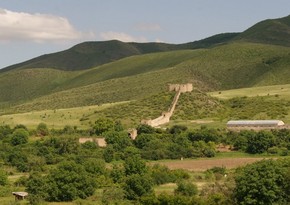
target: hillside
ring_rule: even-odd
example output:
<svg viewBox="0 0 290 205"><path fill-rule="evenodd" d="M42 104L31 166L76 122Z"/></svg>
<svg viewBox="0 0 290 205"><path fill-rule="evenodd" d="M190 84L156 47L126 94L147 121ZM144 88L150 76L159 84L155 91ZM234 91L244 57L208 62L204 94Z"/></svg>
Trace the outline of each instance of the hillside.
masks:
<svg viewBox="0 0 290 205"><path fill-rule="evenodd" d="M75 72L61 71L53 69L22 69L0 74L0 80L2 89L0 89L1 103L18 106L12 110L22 111L63 108L91 105L131 100L140 99L160 92L166 90L168 83L173 83L192 82L197 89L204 91L239 88L266 85L285 84L290 83L290 73L288 69L290 65L290 48L286 47L247 43L232 43L219 46L210 49L175 51L134 56L126 58L88 70ZM24 78L24 72L29 72L29 78ZM17 79L17 83L12 85L10 84Z"/></svg>
<svg viewBox="0 0 290 205"><path fill-rule="evenodd" d="M86 42L76 45L69 49L59 52L43 55L21 63L9 66L0 70L0 73L11 70L29 68L52 68L62 70L67 70L71 71L88 69L118 60L126 57L158 52L192 49L209 48L231 42L239 41L277 45L286 46L290 46L290 16L287 17L262 21L254 25L245 31L240 33L224 33L215 35L207 38L192 42L180 44L156 43L126 43L115 40L96 42Z"/></svg>
<svg viewBox="0 0 290 205"><path fill-rule="evenodd" d="M286 46L290 46L290 16L285 17L277 19L270 19L263 21L260 22L251 27L237 36L234 40L243 40L241 41L260 43L277 45Z"/></svg>
<svg viewBox="0 0 290 205"><path fill-rule="evenodd" d="M0 73L5 72L10 70L30 68L51 68L70 71L83 70L91 68L118 60L126 57L143 54L177 50L192 49L205 48L227 42L236 36L236 34L228 33L213 36L202 40L189 43L181 44L152 43L126 43L116 40L96 42L86 42L76 45L69 49L55 53L43 55L21 63L9 66L0 70Z"/></svg>

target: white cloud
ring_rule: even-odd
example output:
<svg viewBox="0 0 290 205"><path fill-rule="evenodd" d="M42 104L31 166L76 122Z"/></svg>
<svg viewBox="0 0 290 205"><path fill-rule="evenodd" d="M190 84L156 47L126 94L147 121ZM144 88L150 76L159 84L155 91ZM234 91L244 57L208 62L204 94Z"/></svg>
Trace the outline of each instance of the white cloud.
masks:
<svg viewBox="0 0 290 205"><path fill-rule="evenodd" d="M84 38L85 34L76 30L70 23L67 19L62 17L44 14L38 14L40 13L33 14L21 12L15 12L4 9L0 9L0 41L11 41L20 40L40 42L47 41L72 40L77 39Z"/></svg>
<svg viewBox="0 0 290 205"><path fill-rule="evenodd" d="M100 37L104 40L119 40L125 42L147 42L147 39L144 37L135 37L125 33L121 32L116 32L111 31L107 32L104 32L100 33Z"/></svg>
<svg viewBox="0 0 290 205"><path fill-rule="evenodd" d="M141 23L136 25L136 29L140 31L161 31L162 29L160 25L155 23Z"/></svg>

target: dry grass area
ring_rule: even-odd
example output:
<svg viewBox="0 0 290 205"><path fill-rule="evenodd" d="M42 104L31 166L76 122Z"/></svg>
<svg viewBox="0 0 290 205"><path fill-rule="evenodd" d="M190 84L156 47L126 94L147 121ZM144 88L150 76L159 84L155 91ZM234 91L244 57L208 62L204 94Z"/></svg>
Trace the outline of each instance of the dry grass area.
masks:
<svg viewBox="0 0 290 205"><path fill-rule="evenodd" d="M195 159L190 160L170 161L154 162L151 164L156 163L161 164L166 166L170 169L183 169L191 171L204 171L208 169L210 169L214 167L224 167L228 169L236 168L248 164L253 163L260 160L267 159L263 157L259 158L255 157L243 157L241 158L232 158L212 159L201 159L193 160Z"/></svg>

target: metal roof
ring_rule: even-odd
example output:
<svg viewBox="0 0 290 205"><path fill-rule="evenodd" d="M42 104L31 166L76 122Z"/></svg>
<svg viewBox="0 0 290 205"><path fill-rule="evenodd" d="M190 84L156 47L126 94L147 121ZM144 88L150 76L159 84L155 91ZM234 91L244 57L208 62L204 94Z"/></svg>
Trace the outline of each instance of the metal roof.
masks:
<svg viewBox="0 0 290 205"><path fill-rule="evenodd" d="M23 197L27 196L29 194L26 192L12 192L13 195L15 195Z"/></svg>
<svg viewBox="0 0 290 205"><path fill-rule="evenodd" d="M280 120L231 120L227 122L227 125L284 125L284 122Z"/></svg>

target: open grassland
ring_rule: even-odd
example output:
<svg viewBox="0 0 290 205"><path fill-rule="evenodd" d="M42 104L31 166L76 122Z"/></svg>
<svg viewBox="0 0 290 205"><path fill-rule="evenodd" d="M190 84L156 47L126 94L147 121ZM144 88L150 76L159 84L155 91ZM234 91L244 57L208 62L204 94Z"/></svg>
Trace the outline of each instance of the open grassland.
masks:
<svg viewBox="0 0 290 205"><path fill-rule="evenodd" d="M194 171L198 172L201 171L205 171L214 167L224 167L227 169L232 169L247 165L245 164L248 164L265 159L274 158L272 157L262 157L257 156L255 157L240 157L220 158L212 158L198 159L194 159L174 160L170 160L158 161L158 164L164 165L171 169L184 169L190 171ZM157 163L155 162L151 162L151 164Z"/></svg>
<svg viewBox="0 0 290 205"><path fill-rule="evenodd" d="M230 96L226 91L216 92L207 94L198 90L194 90L190 93L182 93L170 122L161 127L170 127L174 125L184 125L190 128L200 128L200 126L205 126L215 128L225 128L227 120L236 119L278 119L283 120L286 124L290 123L290 102L286 94L288 93L277 95L273 88L273 95L265 95L270 88L266 87L268 89L258 87L254 89L261 90L260 93L264 92L265 96L239 97L235 97L234 91L229 91L229 93L233 92ZM121 121L125 127L136 127L142 119L153 119L159 116L163 112L168 110L174 96L174 92L163 91L156 94L147 93L148 97L136 100L126 101L122 101L118 103L110 103L97 105L85 106L72 108L60 109L47 109L41 110L41 106L36 110L38 104L31 104L30 109L34 109L34 111L12 114L7 114L0 116L0 123L13 126L17 124L23 124L31 128L35 128L40 122L44 122L51 128L59 129L67 125L75 126L85 129L91 127L98 118L109 118L116 121ZM55 98L57 106L57 101L69 99L68 104L71 105L76 102L69 98ZM290 85L286 85L281 89L281 86L272 86L279 90L287 90ZM237 93L241 92L244 95L248 89L239 89ZM215 96L216 93L221 99L210 96ZM224 93L228 98L221 97ZM253 91L247 91L251 95Z"/></svg>
<svg viewBox="0 0 290 205"><path fill-rule="evenodd" d="M282 98L290 100L290 84L284 84L282 85L262 86L257 87L245 88L228 90L211 92L207 93L211 96L221 99L228 99L236 97L241 97L248 96L246 97L266 96L278 96Z"/></svg>
<svg viewBox="0 0 290 205"><path fill-rule="evenodd" d="M123 104L128 102L118 102L120 103L105 104L98 106L91 106L71 108L67 109L47 110L29 112L25 113L13 114L4 115L0 116L0 125L9 125L13 127L18 124L22 124L26 126L30 129L35 129L39 123L45 123L51 129L62 129L65 125L76 126L82 129L88 129L90 126L89 121L81 121L86 116L99 111L110 108L110 109L115 106Z"/></svg>

